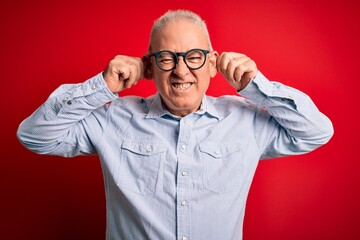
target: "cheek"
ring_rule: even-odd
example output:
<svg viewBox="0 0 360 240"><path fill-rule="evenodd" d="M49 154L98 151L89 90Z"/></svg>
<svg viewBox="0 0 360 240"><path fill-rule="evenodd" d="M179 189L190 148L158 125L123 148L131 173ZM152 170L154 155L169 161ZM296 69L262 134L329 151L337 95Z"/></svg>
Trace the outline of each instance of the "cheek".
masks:
<svg viewBox="0 0 360 240"><path fill-rule="evenodd" d="M210 83L210 74L207 72L202 72L204 73L197 75L199 76L196 76L198 83L199 88L205 91L206 91Z"/></svg>
<svg viewBox="0 0 360 240"><path fill-rule="evenodd" d="M158 91L161 91L167 88L168 87L167 84L168 81L167 80L168 76L167 75L163 73L159 74L160 73L154 73L154 80L156 87Z"/></svg>

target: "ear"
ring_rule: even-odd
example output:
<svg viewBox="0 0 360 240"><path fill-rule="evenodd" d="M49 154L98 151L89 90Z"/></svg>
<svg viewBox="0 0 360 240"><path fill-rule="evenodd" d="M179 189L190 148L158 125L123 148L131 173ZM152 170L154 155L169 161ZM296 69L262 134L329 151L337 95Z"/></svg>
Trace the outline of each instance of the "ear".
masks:
<svg viewBox="0 0 360 240"><path fill-rule="evenodd" d="M212 78L216 76L218 70L217 69L217 60L218 56L219 56L217 51L214 51L210 53L209 61L210 65L210 77Z"/></svg>
<svg viewBox="0 0 360 240"><path fill-rule="evenodd" d="M142 58L142 59L144 66L144 75L145 79L150 80L153 78L153 73L152 64L150 58L151 57L147 54L144 54Z"/></svg>

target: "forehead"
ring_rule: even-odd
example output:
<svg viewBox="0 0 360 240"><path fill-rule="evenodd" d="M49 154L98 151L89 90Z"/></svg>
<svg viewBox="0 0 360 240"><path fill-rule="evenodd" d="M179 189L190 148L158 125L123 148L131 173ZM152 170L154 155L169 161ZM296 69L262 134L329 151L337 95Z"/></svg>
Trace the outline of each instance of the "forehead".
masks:
<svg viewBox="0 0 360 240"><path fill-rule="evenodd" d="M185 51L189 50L193 48L202 48L207 49L209 46L206 34L200 25L194 23L184 19L176 19L168 23L157 31L152 38L151 43L152 51L169 50L176 52Z"/></svg>

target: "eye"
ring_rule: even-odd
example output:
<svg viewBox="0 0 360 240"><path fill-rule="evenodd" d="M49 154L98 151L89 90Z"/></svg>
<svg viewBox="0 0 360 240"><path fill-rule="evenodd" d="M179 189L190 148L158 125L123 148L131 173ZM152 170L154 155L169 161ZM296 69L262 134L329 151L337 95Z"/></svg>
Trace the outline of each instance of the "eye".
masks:
<svg viewBox="0 0 360 240"><path fill-rule="evenodd" d="M172 58L166 57L168 58L161 58L159 57L158 61L160 62L158 63L165 64L169 64L174 62L174 59Z"/></svg>
<svg viewBox="0 0 360 240"><path fill-rule="evenodd" d="M204 55L201 51L196 50L194 51L189 52L187 56L186 57L186 61L189 62L194 63L198 63L203 61Z"/></svg>
<svg viewBox="0 0 360 240"><path fill-rule="evenodd" d="M173 64L175 62L173 54L170 52L162 52L158 57L158 63L161 64Z"/></svg>
<svg viewBox="0 0 360 240"><path fill-rule="evenodd" d="M197 63L195 62L200 62L202 58L200 57L188 57L187 60L188 62L192 62Z"/></svg>

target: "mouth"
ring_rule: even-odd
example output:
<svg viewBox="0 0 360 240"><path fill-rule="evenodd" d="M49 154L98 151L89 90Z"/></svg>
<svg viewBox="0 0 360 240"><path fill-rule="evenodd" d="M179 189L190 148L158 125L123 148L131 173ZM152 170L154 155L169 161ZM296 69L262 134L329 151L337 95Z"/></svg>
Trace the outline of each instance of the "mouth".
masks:
<svg viewBox="0 0 360 240"><path fill-rule="evenodd" d="M172 86L179 90L185 90L189 88L194 84L190 82L187 83L172 83Z"/></svg>

